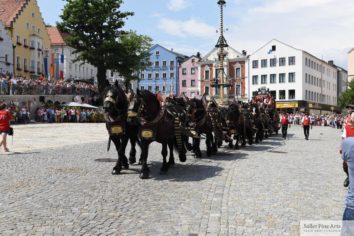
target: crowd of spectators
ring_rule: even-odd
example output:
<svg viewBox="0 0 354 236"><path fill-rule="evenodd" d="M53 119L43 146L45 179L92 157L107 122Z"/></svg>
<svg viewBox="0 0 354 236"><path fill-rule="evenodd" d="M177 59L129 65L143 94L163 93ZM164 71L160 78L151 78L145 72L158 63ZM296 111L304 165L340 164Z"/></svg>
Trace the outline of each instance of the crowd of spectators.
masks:
<svg viewBox="0 0 354 236"><path fill-rule="evenodd" d="M310 114L309 116L311 121L311 125L322 126L330 126L334 128L341 129L346 117L342 114L328 114L320 115ZM298 113L294 113L296 114L290 114L288 115L289 123L294 124L300 125L304 114Z"/></svg>
<svg viewBox="0 0 354 236"><path fill-rule="evenodd" d="M72 108L66 107L68 108L51 108L39 107L36 111L35 118L36 122L51 123L62 123L66 122L85 123L91 123L104 122L103 113L96 109L88 109Z"/></svg>
<svg viewBox="0 0 354 236"><path fill-rule="evenodd" d="M60 80L51 80L41 77L41 76L37 79L27 78L19 76L12 76L1 74L0 77L0 95L78 95L93 96L99 92L97 86L89 83L81 82L70 81Z"/></svg>

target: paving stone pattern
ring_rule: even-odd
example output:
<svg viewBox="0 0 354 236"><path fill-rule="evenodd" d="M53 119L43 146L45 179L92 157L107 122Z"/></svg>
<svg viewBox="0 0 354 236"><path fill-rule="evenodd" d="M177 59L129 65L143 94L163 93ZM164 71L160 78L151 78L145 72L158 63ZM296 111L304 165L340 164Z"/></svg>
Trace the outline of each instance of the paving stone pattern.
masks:
<svg viewBox="0 0 354 236"><path fill-rule="evenodd" d="M139 166L133 164L129 170L124 170L122 175L112 177L111 172L117 155L113 149L107 154L107 138L104 124L63 124L61 125L43 125L15 126L16 134L14 144L9 147L16 151L6 155L0 154L0 235L183 235L299 235L299 220L340 220L342 216L346 189L342 186L344 178L339 153L340 131L327 127L314 127L310 132L310 141L305 140L300 127L294 126L289 129L289 140L284 140L279 136L268 139L262 143L239 151L226 149L221 149L219 154L210 158L196 159L190 154L186 163L179 163L165 175L158 174L161 163L161 146L157 144L151 145L149 159L151 171L151 179L141 181L138 177Z"/></svg>

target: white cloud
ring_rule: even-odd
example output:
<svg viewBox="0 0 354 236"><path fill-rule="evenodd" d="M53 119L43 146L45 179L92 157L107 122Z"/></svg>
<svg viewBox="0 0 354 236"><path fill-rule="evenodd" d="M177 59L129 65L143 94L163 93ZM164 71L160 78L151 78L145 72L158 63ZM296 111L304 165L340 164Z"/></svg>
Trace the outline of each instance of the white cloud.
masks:
<svg viewBox="0 0 354 236"><path fill-rule="evenodd" d="M169 1L167 6L169 10L174 11L179 11L185 9L188 5L188 4L187 0L171 0Z"/></svg>
<svg viewBox="0 0 354 236"><path fill-rule="evenodd" d="M271 0L263 1L263 7L260 3L249 5L245 11L241 12L239 8L229 9L237 20L235 25L229 22L225 24L230 30L226 38L231 46L239 50L245 49L252 53L270 40L275 38L296 48L305 50L314 55L325 60L334 60L335 63L346 68L347 64L347 55L348 49L354 47L354 33L353 29L354 23L354 15L352 12L354 8L354 0L342 0L338 1L330 0Z"/></svg>
<svg viewBox="0 0 354 236"><path fill-rule="evenodd" d="M334 0L283 0L272 0L266 2L268 3L263 6L257 7L251 10L255 12L274 13L285 13L297 11L298 9L310 7L320 7L328 3L334 2Z"/></svg>
<svg viewBox="0 0 354 236"><path fill-rule="evenodd" d="M159 28L171 35L181 37L196 37L207 38L211 36L215 36L215 32L217 30L213 27L205 23L198 20L199 19L190 18L189 20L183 21L175 20L167 18L161 18L159 24Z"/></svg>

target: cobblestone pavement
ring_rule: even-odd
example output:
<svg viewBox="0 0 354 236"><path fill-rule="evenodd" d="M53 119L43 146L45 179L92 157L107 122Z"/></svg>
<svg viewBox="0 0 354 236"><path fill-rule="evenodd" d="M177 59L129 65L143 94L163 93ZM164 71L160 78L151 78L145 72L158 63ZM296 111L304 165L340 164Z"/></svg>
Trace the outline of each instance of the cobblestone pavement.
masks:
<svg viewBox="0 0 354 236"><path fill-rule="evenodd" d="M345 176L342 170L339 153L340 131L327 127L314 127L310 132L310 141L305 141L300 127L290 127L289 132L289 139L285 141L278 136L266 140L261 144L238 151L223 149L215 157L198 160L189 155L187 163L179 163L164 176L159 175L159 169L161 164L160 145L153 145L150 149L149 162L151 166L151 179L141 181L138 177L139 166L135 165L121 175L112 177L111 172L117 154L113 151L106 153L107 139L104 124L64 124L62 125L46 125L16 126L14 145L9 147L17 151L6 155L0 154L0 235L190 235L299 235L299 220L341 220L346 190L342 185Z"/></svg>

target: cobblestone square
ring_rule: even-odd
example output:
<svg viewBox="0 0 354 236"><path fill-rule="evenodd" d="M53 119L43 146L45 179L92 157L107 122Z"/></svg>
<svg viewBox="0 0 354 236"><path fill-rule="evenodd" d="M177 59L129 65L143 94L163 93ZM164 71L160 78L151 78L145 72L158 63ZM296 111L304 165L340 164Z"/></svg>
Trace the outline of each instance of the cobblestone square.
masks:
<svg viewBox="0 0 354 236"><path fill-rule="evenodd" d="M279 135L267 139L261 143L241 150L231 150L224 148L215 156L196 159L190 154L186 163L178 163L165 175L160 175L159 171L162 161L160 145L155 144L150 147L149 161L151 169L151 179L141 181L138 176L139 166L133 165L118 176L110 175L117 156L113 148L107 153L107 136L104 124L61 124L59 125L37 125L15 126L15 136L12 145L9 137L9 147L12 152L8 154L0 153L0 235L191 235L299 235L299 220L341 220L346 190L343 186L345 175L342 169L342 162L338 152L340 141L340 131L329 127L314 127L310 132L310 140L306 141L299 126L292 126L289 130L289 139L284 141Z"/></svg>

